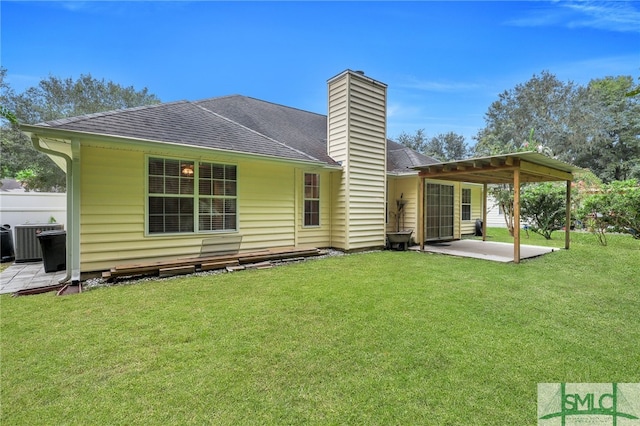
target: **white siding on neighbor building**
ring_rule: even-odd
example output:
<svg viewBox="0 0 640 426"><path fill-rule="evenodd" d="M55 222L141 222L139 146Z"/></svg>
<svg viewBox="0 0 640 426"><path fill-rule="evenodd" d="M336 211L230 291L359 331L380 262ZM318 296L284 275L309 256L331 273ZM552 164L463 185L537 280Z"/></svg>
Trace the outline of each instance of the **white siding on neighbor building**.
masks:
<svg viewBox="0 0 640 426"><path fill-rule="evenodd" d="M506 228L506 224L503 215L499 212L499 207L494 197L488 196L487 199L487 227L499 227Z"/></svg>
<svg viewBox="0 0 640 426"><path fill-rule="evenodd" d="M12 192L0 192L0 225L9 224L13 230L16 225L54 222L62 225L66 228L66 193Z"/></svg>

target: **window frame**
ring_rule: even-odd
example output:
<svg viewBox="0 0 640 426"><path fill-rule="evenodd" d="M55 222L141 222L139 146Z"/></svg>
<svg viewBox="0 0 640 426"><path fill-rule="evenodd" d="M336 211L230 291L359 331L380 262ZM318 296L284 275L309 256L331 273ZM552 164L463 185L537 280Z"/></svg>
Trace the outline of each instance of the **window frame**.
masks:
<svg viewBox="0 0 640 426"><path fill-rule="evenodd" d="M319 173L303 172L302 199L303 197L302 210L302 222L303 228L317 228L321 226L321 177ZM307 175L311 176L315 176L315 185L311 186L311 188L315 188L317 192L317 197L308 197L307 194ZM307 207L307 202L311 202L317 205L317 212L310 211L308 216ZM307 223L307 218L314 213L317 215L317 223Z"/></svg>
<svg viewBox="0 0 640 426"><path fill-rule="evenodd" d="M145 215L144 219L145 235L149 237L184 236L203 234L227 234L239 232L238 191L238 168L237 164L201 160L161 155L146 154L145 157L145 172L144 176L145 182L144 186L145 192ZM150 203L152 197L163 198L173 198L188 199L192 201L192 229L188 231L151 232L151 219L152 215ZM193 186L191 194L177 194L157 193L151 192L150 183L150 163L152 159L156 159L166 161L177 161L182 168L182 163L192 166L193 174ZM215 199L233 199L235 202L235 220L233 224L234 228L230 229L200 230L200 204L201 200L213 200ZM204 195L200 193L200 165L221 166L225 166L225 174L227 167L235 167L235 180L229 180L235 182L234 195ZM225 215L223 214L223 227L225 224ZM224 179L225 184L228 181Z"/></svg>
<svg viewBox="0 0 640 426"><path fill-rule="evenodd" d="M462 221L472 221L472 188L461 188L461 211L460 215ZM465 207L468 207L468 219L465 219ZM468 191L468 202L465 202L465 192Z"/></svg>

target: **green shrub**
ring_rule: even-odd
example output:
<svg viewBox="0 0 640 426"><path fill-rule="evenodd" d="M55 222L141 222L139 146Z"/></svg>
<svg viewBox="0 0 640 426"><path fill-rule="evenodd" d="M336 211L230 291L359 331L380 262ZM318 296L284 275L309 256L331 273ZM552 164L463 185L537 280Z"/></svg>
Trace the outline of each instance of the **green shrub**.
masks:
<svg viewBox="0 0 640 426"><path fill-rule="evenodd" d="M600 243L606 246L606 238L603 234L608 230L612 231L630 233L635 239L640 239L640 185L636 179L622 181L615 181L605 186L601 192L587 197L580 208L579 213L585 220L590 230L599 235Z"/></svg>
<svg viewBox="0 0 640 426"><path fill-rule="evenodd" d="M532 231L541 235L546 239L551 239L552 232L561 229L565 225L566 217L566 190L564 186L556 183L547 182L524 187L521 194L520 207L520 213L522 217L530 226Z"/></svg>

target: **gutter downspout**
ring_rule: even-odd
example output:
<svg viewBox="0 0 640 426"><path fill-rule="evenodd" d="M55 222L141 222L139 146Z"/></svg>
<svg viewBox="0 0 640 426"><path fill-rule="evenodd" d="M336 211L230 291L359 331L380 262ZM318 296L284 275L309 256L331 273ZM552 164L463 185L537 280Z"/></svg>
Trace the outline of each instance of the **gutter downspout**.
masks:
<svg viewBox="0 0 640 426"><path fill-rule="evenodd" d="M73 183L73 159L66 154L46 148L40 144L40 139L36 136L32 136L31 141L35 149L46 154L56 156L64 159L66 164L67 208L67 226L69 235L66 239L66 273L65 277L59 280L59 284L64 284L71 280L73 284L79 284L80 279L79 264L79 258L76 260L73 255L76 252L73 250L76 240L76 231L77 225L74 220L74 195L75 189ZM72 152L76 152L76 146L79 146L79 142L75 139L72 143ZM78 269L75 268L75 263L78 263ZM77 239L79 242L79 234Z"/></svg>

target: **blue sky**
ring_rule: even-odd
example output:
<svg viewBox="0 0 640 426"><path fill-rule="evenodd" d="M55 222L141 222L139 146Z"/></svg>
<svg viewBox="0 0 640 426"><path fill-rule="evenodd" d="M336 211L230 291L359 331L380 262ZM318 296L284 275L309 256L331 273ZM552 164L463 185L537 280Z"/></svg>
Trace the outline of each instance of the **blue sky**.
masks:
<svg viewBox="0 0 640 426"><path fill-rule="evenodd" d="M346 69L359 70L388 85L388 136L394 138L402 132L412 133L423 128L429 137L453 130L470 140L484 124L484 115L498 94L546 70L563 80L586 85L591 79L620 75L640 76L640 2L543 1L395 2L246 2L92 1L43 2L1 1L1 65L7 69L9 85L19 93L50 75L67 78L87 74L139 89L146 87L164 102L240 94L326 115L326 80Z"/></svg>

